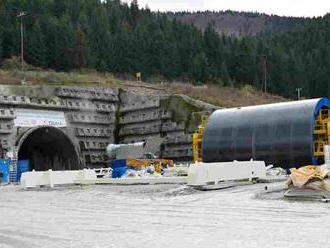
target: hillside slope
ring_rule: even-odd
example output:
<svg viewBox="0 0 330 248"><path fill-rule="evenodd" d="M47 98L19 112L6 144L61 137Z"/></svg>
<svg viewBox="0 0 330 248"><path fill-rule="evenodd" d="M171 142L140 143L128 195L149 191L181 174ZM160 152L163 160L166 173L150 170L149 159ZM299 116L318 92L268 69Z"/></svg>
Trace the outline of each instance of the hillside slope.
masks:
<svg viewBox="0 0 330 248"><path fill-rule="evenodd" d="M196 86L188 83L172 82L140 82L116 79L111 74L94 72L83 73L75 72L68 73L49 71L28 71L23 73L17 70L0 70L0 84L13 85L20 85L24 78L24 84L29 85L44 85L48 84L59 85L65 85L86 86L119 87L125 89L151 95L160 94L181 94L189 96L195 99L203 101L220 107L235 107L262 104L285 101L288 99L278 96L269 94L265 94L252 88L251 86L247 85L241 88L227 87L220 87L213 85Z"/></svg>
<svg viewBox="0 0 330 248"><path fill-rule="evenodd" d="M171 18L175 18L181 22L194 25L204 31L209 23L213 22L218 33L223 35L235 37L248 36L256 36L265 33L279 33L294 29L303 25L310 21L310 18L283 17L272 15L272 16L264 14L243 12L227 11L211 12L213 11L206 11L202 12L195 12L191 13L189 12L167 13Z"/></svg>

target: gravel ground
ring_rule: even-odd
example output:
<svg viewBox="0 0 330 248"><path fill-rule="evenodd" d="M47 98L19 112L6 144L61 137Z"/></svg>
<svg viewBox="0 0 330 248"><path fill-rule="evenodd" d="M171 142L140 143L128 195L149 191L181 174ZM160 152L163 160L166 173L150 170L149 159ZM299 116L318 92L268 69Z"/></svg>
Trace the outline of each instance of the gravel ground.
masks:
<svg viewBox="0 0 330 248"><path fill-rule="evenodd" d="M330 205L317 202L296 202L283 200L281 192L275 193L264 193L264 184L259 184L216 191L200 192L181 185L133 186L89 186L25 191L16 186L8 186L0 187L0 247L22 247L26 248L33 247L117 247L144 247L190 247L236 247L329 247L330 241ZM281 184L277 183L268 186L277 188Z"/></svg>

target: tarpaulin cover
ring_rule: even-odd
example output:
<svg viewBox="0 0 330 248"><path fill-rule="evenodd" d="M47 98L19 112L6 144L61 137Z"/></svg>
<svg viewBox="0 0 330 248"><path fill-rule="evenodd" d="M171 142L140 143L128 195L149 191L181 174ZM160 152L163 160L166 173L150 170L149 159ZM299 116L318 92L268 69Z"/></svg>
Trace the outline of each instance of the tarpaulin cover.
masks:
<svg viewBox="0 0 330 248"><path fill-rule="evenodd" d="M307 166L297 169L292 169L291 174L287 182L288 189L297 190L295 189L304 190L300 192L306 196L311 197L319 195L320 193L323 194L323 198L330 198L330 187L329 170L321 166ZM312 190L314 191L307 191Z"/></svg>
<svg viewBox="0 0 330 248"><path fill-rule="evenodd" d="M330 171L323 167L319 166L306 166L298 169L291 169L291 172L290 177L288 183L290 186L291 184L295 187L301 188L303 187L310 182L315 181L321 181L328 177Z"/></svg>

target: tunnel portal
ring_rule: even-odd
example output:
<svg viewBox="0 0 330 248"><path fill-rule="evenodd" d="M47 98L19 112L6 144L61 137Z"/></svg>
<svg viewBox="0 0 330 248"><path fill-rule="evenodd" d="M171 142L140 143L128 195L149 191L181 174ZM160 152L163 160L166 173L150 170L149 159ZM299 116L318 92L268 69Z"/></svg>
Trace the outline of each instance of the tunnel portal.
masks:
<svg viewBox="0 0 330 248"><path fill-rule="evenodd" d="M80 165L79 158L78 154L73 142L71 140L60 128L48 127L39 127L25 134L21 139L19 143L18 154L18 160L29 160L30 168L32 170L41 171L50 170L48 169L57 170L75 170L79 169Z"/></svg>

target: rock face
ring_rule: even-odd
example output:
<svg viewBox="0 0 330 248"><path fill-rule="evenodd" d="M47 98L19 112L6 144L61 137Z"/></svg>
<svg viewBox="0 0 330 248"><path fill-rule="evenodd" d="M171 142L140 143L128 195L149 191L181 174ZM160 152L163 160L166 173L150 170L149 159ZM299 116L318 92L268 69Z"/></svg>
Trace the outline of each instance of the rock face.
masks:
<svg viewBox="0 0 330 248"><path fill-rule="evenodd" d="M156 156L173 159L177 161L188 161L192 159L191 133L196 129L203 114L213 112L217 107L179 95L162 95L137 93L126 89L116 88L101 88L57 86L0 86L0 139L3 149L11 150L15 147L18 152L18 159L31 159L32 166L41 169L67 169L79 167L100 167L107 166L108 159L105 152L106 146L110 143L127 143L144 141L150 137L158 137L162 139L162 144L156 149ZM25 118L22 113L29 115L30 111L45 119L51 114L62 115L67 125L54 127L51 121L44 124L32 119L27 125L22 125L16 120ZM76 156L79 161L75 164ZM70 157L74 153L78 155Z"/></svg>

